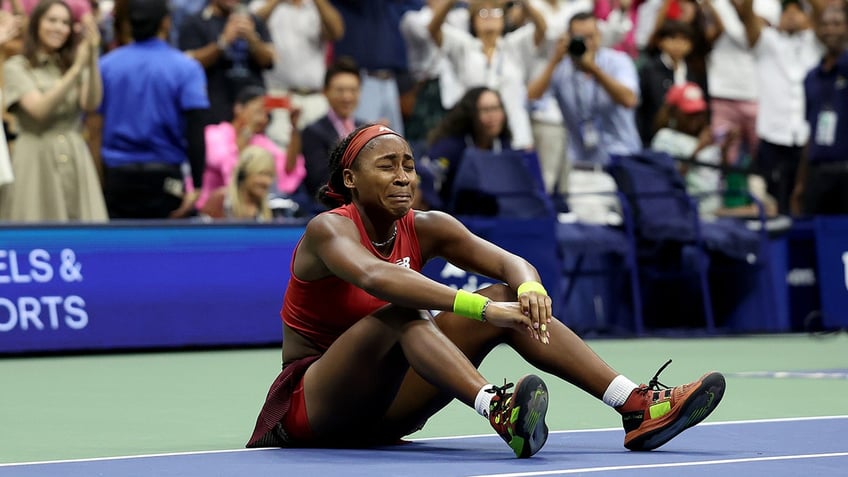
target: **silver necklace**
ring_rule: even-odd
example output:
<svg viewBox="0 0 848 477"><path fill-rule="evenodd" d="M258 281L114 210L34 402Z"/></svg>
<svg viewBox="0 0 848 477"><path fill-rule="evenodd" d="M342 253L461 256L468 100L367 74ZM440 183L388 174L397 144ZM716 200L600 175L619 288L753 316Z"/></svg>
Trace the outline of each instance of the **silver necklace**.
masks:
<svg viewBox="0 0 848 477"><path fill-rule="evenodd" d="M395 224L391 235L387 240L383 242L379 242L371 241L372 245L376 248L381 248L393 242L396 237L397 233L397 225Z"/></svg>

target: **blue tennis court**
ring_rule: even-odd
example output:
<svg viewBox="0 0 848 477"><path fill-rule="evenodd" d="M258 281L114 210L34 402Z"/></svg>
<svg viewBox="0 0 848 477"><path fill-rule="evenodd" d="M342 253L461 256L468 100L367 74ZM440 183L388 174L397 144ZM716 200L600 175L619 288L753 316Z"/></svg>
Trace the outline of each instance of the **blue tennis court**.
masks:
<svg viewBox="0 0 848 477"><path fill-rule="evenodd" d="M646 453L629 452L619 446L623 433L620 429L553 432L544 448L531 459L516 460L497 436L471 436L414 440L409 444L366 450L306 449L273 449L200 452L21 464L0 464L0 476L29 477L62 476L66 477L115 476L173 476L316 475L371 476L375 475L508 477L585 474L626 476L633 475L712 475L719 472L725 475L742 475L795 476L804 474L820 476L843 476L848 463L848 416L709 423L691 429L659 450Z"/></svg>

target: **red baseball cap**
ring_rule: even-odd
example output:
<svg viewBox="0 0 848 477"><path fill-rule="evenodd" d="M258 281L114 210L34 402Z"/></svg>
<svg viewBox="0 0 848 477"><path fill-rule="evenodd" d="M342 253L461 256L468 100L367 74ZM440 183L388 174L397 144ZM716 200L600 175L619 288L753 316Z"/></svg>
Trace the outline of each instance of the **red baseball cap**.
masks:
<svg viewBox="0 0 848 477"><path fill-rule="evenodd" d="M707 106L702 89L695 83L688 82L681 84L677 84L671 87L666 94L665 100L668 105L675 107L684 113L689 114L701 112L706 110Z"/></svg>

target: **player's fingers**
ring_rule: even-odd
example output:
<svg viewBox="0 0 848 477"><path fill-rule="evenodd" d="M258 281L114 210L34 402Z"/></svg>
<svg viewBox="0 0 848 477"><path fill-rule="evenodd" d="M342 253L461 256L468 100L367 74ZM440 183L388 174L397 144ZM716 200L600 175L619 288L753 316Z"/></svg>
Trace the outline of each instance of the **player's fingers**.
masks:
<svg viewBox="0 0 848 477"><path fill-rule="evenodd" d="M526 316L530 314L530 306L529 301L530 303L529 295L525 293L519 296L518 297L518 304L519 302L521 312Z"/></svg>

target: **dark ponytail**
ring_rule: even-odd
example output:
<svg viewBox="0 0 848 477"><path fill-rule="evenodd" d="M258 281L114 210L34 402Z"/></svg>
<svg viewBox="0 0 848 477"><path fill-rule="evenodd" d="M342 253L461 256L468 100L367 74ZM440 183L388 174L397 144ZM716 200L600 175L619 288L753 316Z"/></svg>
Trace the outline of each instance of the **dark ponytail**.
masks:
<svg viewBox="0 0 848 477"><path fill-rule="evenodd" d="M345 137L339 141L331 153L329 159L329 173L330 171L329 183L321 186L317 193L317 200L329 208L335 208L352 202L352 192L345 186L343 176L343 169L341 165L342 158L352 139L361 130L373 124L366 124L357 128Z"/></svg>

